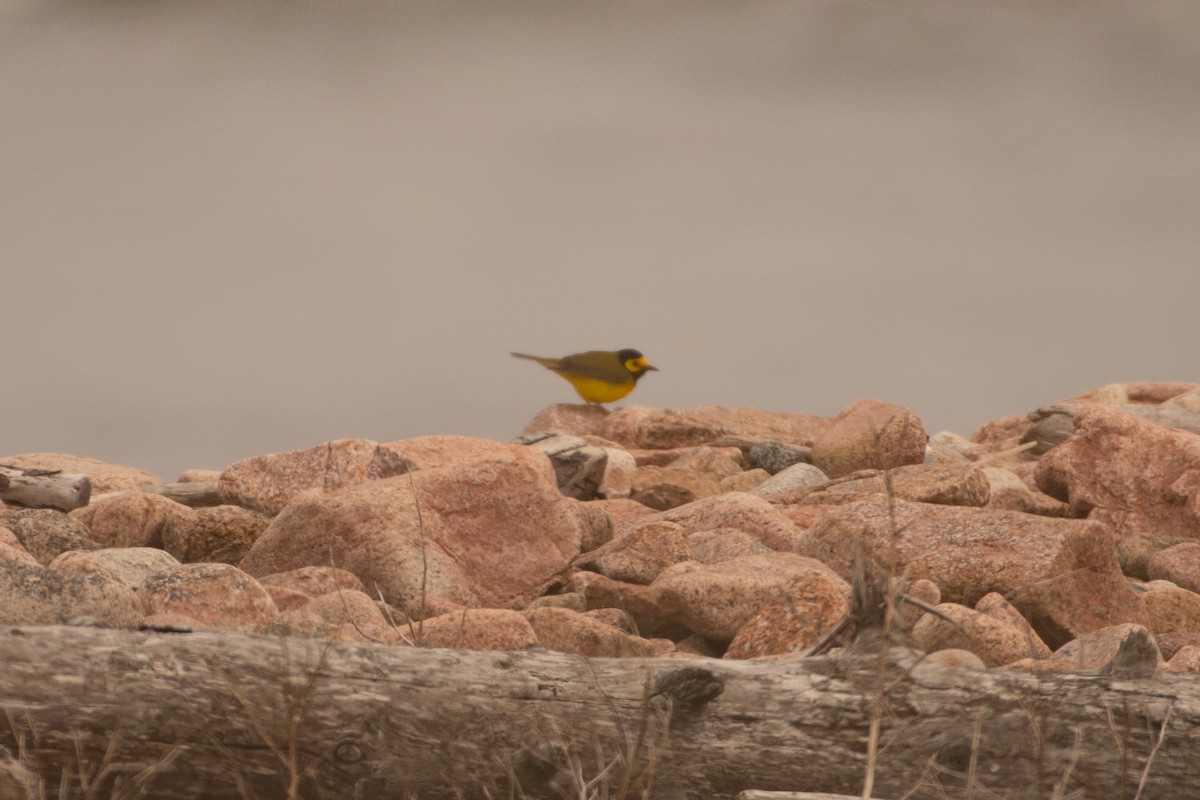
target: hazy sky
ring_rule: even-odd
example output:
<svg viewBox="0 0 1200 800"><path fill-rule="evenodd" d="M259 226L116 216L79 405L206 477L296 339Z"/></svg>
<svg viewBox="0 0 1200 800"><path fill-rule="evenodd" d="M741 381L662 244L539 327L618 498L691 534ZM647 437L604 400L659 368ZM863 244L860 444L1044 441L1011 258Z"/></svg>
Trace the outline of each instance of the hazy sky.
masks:
<svg viewBox="0 0 1200 800"><path fill-rule="evenodd" d="M508 351L555 355L586 349L640 348L658 367L626 402L684 408L718 403L829 415L863 395L912 406L930 430L959 431L1112 381L1200 379L1200 2L812 2L442 3L352 0L265 2L0 2L0 288L5 354L0 370L0 454L63 451L149 469L169 481L188 467L220 468L240 458L354 435L384 441L435 432L510 438L546 403L574 401L569 385Z"/></svg>

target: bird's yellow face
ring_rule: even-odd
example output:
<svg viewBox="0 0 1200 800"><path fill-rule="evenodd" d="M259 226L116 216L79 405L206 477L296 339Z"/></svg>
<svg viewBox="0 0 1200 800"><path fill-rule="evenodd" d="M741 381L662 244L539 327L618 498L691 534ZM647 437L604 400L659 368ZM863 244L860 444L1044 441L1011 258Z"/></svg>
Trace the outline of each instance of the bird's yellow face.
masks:
<svg viewBox="0 0 1200 800"><path fill-rule="evenodd" d="M657 371L657 368L650 365L647 359L639 352L635 350L624 350L617 352L623 366L630 374L636 378L648 371Z"/></svg>

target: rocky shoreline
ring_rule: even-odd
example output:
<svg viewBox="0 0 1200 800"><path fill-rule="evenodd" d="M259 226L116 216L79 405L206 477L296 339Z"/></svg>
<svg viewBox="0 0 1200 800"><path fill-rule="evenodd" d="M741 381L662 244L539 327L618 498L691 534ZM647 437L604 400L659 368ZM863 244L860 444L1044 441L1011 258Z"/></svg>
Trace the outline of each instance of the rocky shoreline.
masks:
<svg viewBox="0 0 1200 800"><path fill-rule="evenodd" d="M93 502L71 512L0 507L0 622L7 624L86 624L126 629L217 630L405 646L508 650L536 647L594 657L786 658L849 643L862 616L852 584L865 574L892 577L895 634L942 663L981 668L1064 671L1105 669L1125 643L1142 642L1140 671L1200 672L1200 436L1200 384L1132 383L1103 387L1031 414L987 422L969 439L945 433L929 437L913 410L873 400L857 401L832 418L740 408L658 409L555 405L541 411L514 442L436 435L385 443L353 438L240 461L219 472L191 471L180 482L213 485L218 504L193 507L148 490L164 482L139 470L56 453L0 457L0 466L87 474L92 484Z"/></svg>

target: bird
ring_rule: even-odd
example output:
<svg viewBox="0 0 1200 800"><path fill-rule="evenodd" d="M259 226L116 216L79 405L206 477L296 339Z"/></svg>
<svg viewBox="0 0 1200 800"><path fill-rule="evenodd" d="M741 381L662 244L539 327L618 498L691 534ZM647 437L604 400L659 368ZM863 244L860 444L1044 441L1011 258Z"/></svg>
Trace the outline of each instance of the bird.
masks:
<svg viewBox="0 0 1200 800"><path fill-rule="evenodd" d="M617 401L630 393L640 378L648 371L658 371L656 367L650 365L641 352L635 349L623 349L615 351L589 351L556 358L548 358L513 352L511 356L535 361L569 381L583 400L590 404L601 404Z"/></svg>

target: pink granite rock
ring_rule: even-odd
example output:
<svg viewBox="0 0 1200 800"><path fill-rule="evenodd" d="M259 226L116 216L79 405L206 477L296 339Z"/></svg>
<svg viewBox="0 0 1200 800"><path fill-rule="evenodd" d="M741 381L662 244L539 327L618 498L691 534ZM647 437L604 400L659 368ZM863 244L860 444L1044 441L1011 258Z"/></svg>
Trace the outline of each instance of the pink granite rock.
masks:
<svg viewBox="0 0 1200 800"><path fill-rule="evenodd" d="M197 511L161 495L142 492L117 495L117 496L71 511L70 516L88 527L93 538L107 548L149 547L163 549L164 534L169 528L189 524Z"/></svg>
<svg viewBox="0 0 1200 800"><path fill-rule="evenodd" d="M942 603L935 608L952 622L932 613L925 614L912 630L912 643L928 653L949 648L967 650L975 654L988 666L999 666L1026 658L1048 658L1051 652L1028 624L1017 626L1001 615L991 615L953 603ZM1000 595L988 595L996 598Z"/></svg>
<svg viewBox="0 0 1200 800"><path fill-rule="evenodd" d="M543 607L523 612L536 633L539 644L552 650L591 657L604 657L625 658L652 657L655 647L644 639L624 633L616 628L577 612L562 608Z"/></svg>
<svg viewBox="0 0 1200 800"><path fill-rule="evenodd" d="M50 567L59 570L74 570L100 573L113 578L136 591L150 575L176 566L180 563L169 554L156 548L134 547L130 548L115 548L86 551L70 551L62 553L51 562Z"/></svg>
<svg viewBox="0 0 1200 800"><path fill-rule="evenodd" d="M803 653L834 627L849 611L844 587L830 580L791 581L786 603L771 603L764 606L737 631L725 652L725 659L745 659Z"/></svg>
<svg viewBox="0 0 1200 800"><path fill-rule="evenodd" d="M663 569L691 558L691 552L687 535L682 527L669 521L659 520L644 523L635 528L629 535L609 542L597 549L582 555L575 562L576 567L597 572L615 580L640 584L650 584Z"/></svg>
<svg viewBox="0 0 1200 800"><path fill-rule="evenodd" d="M862 399L848 406L836 416L827 430L820 434L812 444L811 462L832 479L863 469L885 469L923 462L928 437L918 417L909 409L871 399Z"/></svg>
<svg viewBox="0 0 1200 800"><path fill-rule="evenodd" d="M32 509L0 508L0 523L14 534L21 545L38 563L46 565L61 553L74 550L93 550L101 548L86 525L68 515L58 511L46 509Z"/></svg>
<svg viewBox="0 0 1200 800"><path fill-rule="evenodd" d="M250 576L233 566L224 564L192 564L170 568L150 575L142 582L139 593L148 614L179 614L190 617L219 629L249 633L257 632L278 618L279 613L266 589Z"/></svg>
<svg viewBox="0 0 1200 800"><path fill-rule="evenodd" d="M1200 540L1180 543L1157 551L1147 559L1147 577L1151 580L1164 580L1169 581L1184 589L1200 593Z"/></svg>
<svg viewBox="0 0 1200 800"><path fill-rule="evenodd" d="M163 548L184 563L214 562L236 564L243 559L251 546L266 528L271 519L265 515L234 505L196 508L191 516L163 528Z"/></svg>
<svg viewBox="0 0 1200 800"><path fill-rule="evenodd" d="M625 406L603 417L596 429L590 431L628 448L664 449L705 445L727 436L737 436L777 440L781 442L808 445L831 424L827 418L803 414L773 412L756 409L708 406L687 410L650 408L642 406ZM581 435L581 431L567 431Z"/></svg>
<svg viewBox="0 0 1200 800"><path fill-rule="evenodd" d="M71 570L56 570L14 559L0 560L0 624L94 624L107 627L122 628L137 627L143 616L143 607L135 591L109 575Z"/></svg>
<svg viewBox="0 0 1200 800"><path fill-rule="evenodd" d="M1008 596L1048 644L1056 646L1083 633L1123 622L1147 623L1145 611L1120 570L1112 534L1105 525L1089 521L1047 518L1014 512L895 501L869 500L833 508L806 532L801 552L825 562L847 579L852 573L855 557L860 550L879 564L894 559L897 570L907 569L909 579L927 578L938 585L944 601L971 606L990 591Z"/></svg>
<svg viewBox="0 0 1200 800"><path fill-rule="evenodd" d="M547 456L531 449L513 446L504 458L483 458L330 491L313 491L299 496L279 514L253 546L240 566L252 575L267 575L306 566L338 566L357 574L372 597L379 591L385 600L411 616L422 616L420 609L436 602L462 606L519 607L565 580L571 561L580 553L584 504L561 496Z"/></svg>
<svg viewBox="0 0 1200 800"><path fill-rule="evenodd" d="M1200 633L1200 594L1182 588L1168 581L1150 581L1140 586L1140 593L1149 623L1147 627L1155 634L1174 633Z"/></svg>
<svg viewBox="0 0 1200 800"><path fill-rule="evenodd" d="M827 567L815 560L789 553L771 553L763 555L742 557L709 565L686 562L665 570L651 586L663 608L691 630L713 639L731 641L743 626L767 605L792 603L803 605L810 602L834 605L833 595L839 594L848 599L849 586Z"/></svg>
<svg viewBox="0 0 1200 800"><path fill-rule="evenodd" d="M1075 435L1042 456L1036 472L1037 483L1044 492L1069 503L1075 514L1109 524L1118 537L1150 535L1180 539L1200 539L1200 436L1158 425L1117 409L1099 405L1080 407L1075 416Z"/></svg>
<svg viewBox="0 0 1200 800"><path fill-rule="evenodd" d="M328 490L401 474L411 466L392 449L367 439L342 439L327 442L300 450L256 456L236 462L225 469L218 480L218 491L224 503L240 506L274 516L299 492L316 488Z"/></svg>
<svg viewBox="0 0 1200 800"><path fill-rule="evenodd" d="M777 508L763 498L744 493L727 493L693 502L681 507L658 513L649 519L670 521L680 525L689 533L724 528L730 528L740 530L754 537L770 549L780 551L794 551L802 541L801 531Z"/></svg>
<svg viewBox="0 0 1200 800"><path fill-rule="evenodd" d="M522 612L504 609L464 609L459 611L433 617L414 625L419 643L429 646L473 650L516 650L531 647L538 643L537 637L529 621Z"/></svg>

